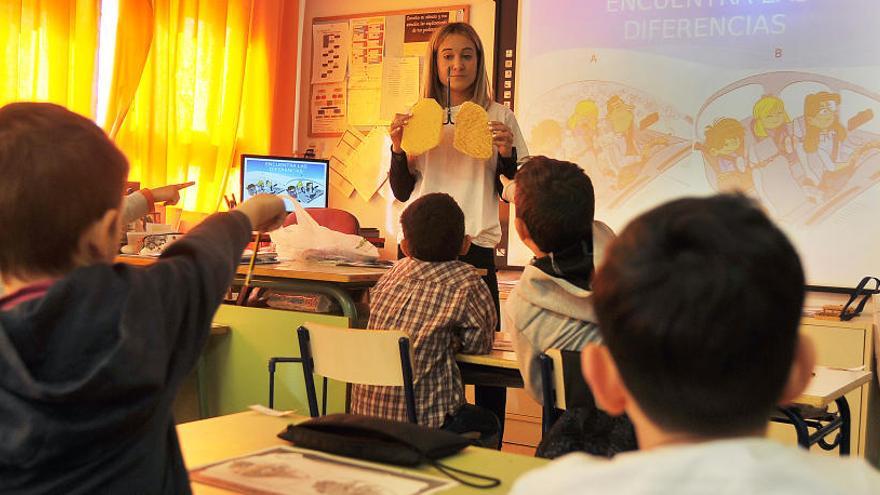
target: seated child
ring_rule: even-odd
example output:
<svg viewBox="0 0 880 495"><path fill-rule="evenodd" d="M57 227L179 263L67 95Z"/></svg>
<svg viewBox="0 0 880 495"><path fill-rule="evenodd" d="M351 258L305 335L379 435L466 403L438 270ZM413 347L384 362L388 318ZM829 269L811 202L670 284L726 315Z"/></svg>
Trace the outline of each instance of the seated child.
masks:
<svg viewBox="0 0 880 495"><path fill-rule="evenodd" d="M415 399L418 423L431 428L453 425L456 415L465 403L464 388L460 372L454 357L456 353L484 354L490 352L497 320L493 300L482 278L471 265L457 260L458 255L467 251L471 240L464 234L464 214L452 197L442 193L432 193L423 196L410 204L400 216L404 237L400 245L406 257L398 261L378 282L370 292L371 307L368 328L399 330L410 336L412 348ZM396 387L354 385L352 389L351 412L403 421L407 421L402 388Z"/></svg>
<svg viewBox="0 0 880 495"><path fill-rule="evenodd" d="M537 402L542 403L542 392L539 355L549 349L580 350L588 343L599 340L598 328L592 306L591 286L595 261L599 261L606 245L613 237L613 233L605 224L593 221L595 201L591 180L577 165L540 156L529 158L520 169L515 182L505 188L509 193L515 183L516 230L523 242L536 255L531 264L525 267L518 284L511 292L505 306L505 328L511 333L527 391ZM538 456L553 457L575 450L584 450L597 455L612 455L616 452L635 449L635 439L629 422L611 418L592 407L569 409L558 422L558 426L546 435L538 449Z"/></svg>
<svg viewBox="0 0 880 495"><path fill-rule="evenodd" d="M189 481L178 443L171 406L183 378L194 367L209 334L211 321L231 280L253 228L264 230L280 224L285 215L283 201L271 195L252 199L233 212L215 214L170 247L151 267L112 264L121 234L122 193L129 166L124 156L92 121L51 103L12 103L0 109L0 223L6 232L0 238L0 274L8 294L0 299L0 461L0 493L190 493Z"/></svg>
<svg viewBox="0 0 880 495"><path fill-rule="evenodd" d="M798 332L804 293L804 276L799 257L788 239L751 200L739 195L687 198L666 203L634 219L611 245L594 281L594 304L605 346L588 345L582 353L584 375L600 407L612 414L627 412L634 423L641 450L604 461L574 453L528 474L517 482L512 494L550 493L633 494L637 493L836 494L859 495L878 492L880 474L860 460L815 455L765 438L769 417L777 404L786 404L802 392L811 377L815 357L809 341Z"/></svg>

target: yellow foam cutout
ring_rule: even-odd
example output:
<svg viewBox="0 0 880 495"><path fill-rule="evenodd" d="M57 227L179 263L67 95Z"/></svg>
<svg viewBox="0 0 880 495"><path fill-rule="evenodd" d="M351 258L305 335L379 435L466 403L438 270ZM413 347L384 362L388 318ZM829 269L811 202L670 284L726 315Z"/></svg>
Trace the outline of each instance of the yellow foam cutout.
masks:
<svg viewBox="0 0 880 495"><path fill-rule="evenodd" d="M493 155L492 136L488 126L488 113L480 106L471 102L464 102L455 118L454 147L466 155L483 160L489 159Z"/></svg>
<svg viewBox="0 0 880 495"><path fill-rule="evenodd" d="M412 155L420 155L437 146L440 142L443 118L443 110L433 98L427 98L421 100L411 108L411 117L404 128L401 146L406 153Z"/></svg>

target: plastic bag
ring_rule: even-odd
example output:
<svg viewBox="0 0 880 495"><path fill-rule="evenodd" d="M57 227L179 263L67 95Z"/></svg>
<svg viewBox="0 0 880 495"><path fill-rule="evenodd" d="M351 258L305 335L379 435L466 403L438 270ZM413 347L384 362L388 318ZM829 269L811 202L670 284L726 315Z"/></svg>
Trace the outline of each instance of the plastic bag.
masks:
<svg viewBox="0 0 880 495"><path fill-rule="evenodd" d="M378 249L363 237L356 235L338 232L319 225L299 203L296 199L290 198L293 202L298 223L277 230L270 233L271 239L275 244L278 255L283 258L297 260L371 261L378 259L379 255Z"/></svg>

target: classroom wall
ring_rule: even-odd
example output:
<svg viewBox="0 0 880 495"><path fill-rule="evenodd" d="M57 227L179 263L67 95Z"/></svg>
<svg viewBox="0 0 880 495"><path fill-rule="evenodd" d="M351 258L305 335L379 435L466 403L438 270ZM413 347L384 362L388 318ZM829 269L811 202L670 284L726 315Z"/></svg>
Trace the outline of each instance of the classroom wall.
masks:
<svg viewBox="0 0 880 495"><path fill-rule="evenodd" d="M283 0L282 14L277 25L272 27L279 30L283 35L270 34L278 41L274 58L270 52L269 58L276 67L274 72L276 79L274 87L274 101L272 119L270 145L270 154L286 154L293 148L296 98L298 92L296 86L297 64L289 62L299 60L299 17L300 3L306 0ZM258 2L258 8L262 8Z"/></svg>
<svg viewBox="0 0 880 495"><path fill-rule="evenodd" d="M339 138L314 138L308 136L309 121L310 73L312 46L311 26L314 18L377 12L463 5L470 5L469 20L481 37L487 54L494 53L494 24L495 2L491 0L479 0L471 2L464 0L434 0L430 2L407 0L372 0L367 2L356 0L305 0L301 57L302 65L299 92L298 133L293 150L295 154L300 154L310 146L314 146L319 157L329 156ZM349 198L340 198L338 191L330 190L330 206L352 212L357 216L362 226L379 228L386 241L386 246L382 251L382 258L396 258L396 234L397 224L398 208L377 194L367 203L355 193ZM487 56L487 66L491 78L493 57Z"/></svg>

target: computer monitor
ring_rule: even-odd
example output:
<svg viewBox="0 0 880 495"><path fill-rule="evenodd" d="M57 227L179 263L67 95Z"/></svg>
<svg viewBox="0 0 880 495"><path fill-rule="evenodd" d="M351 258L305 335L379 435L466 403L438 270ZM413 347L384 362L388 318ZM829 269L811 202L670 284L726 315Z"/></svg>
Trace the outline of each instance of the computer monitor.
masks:
<svg viewBox="0 0 880 495"><path fill-rule="evenodd" d="M296 157L242 154L241 159L241 197L243 201L257 194L264 193L284 195L287 211L294 211L293 203L286 198L288 194L297 199L304 208L328 208L329 160L297 158Z"/></svg>

